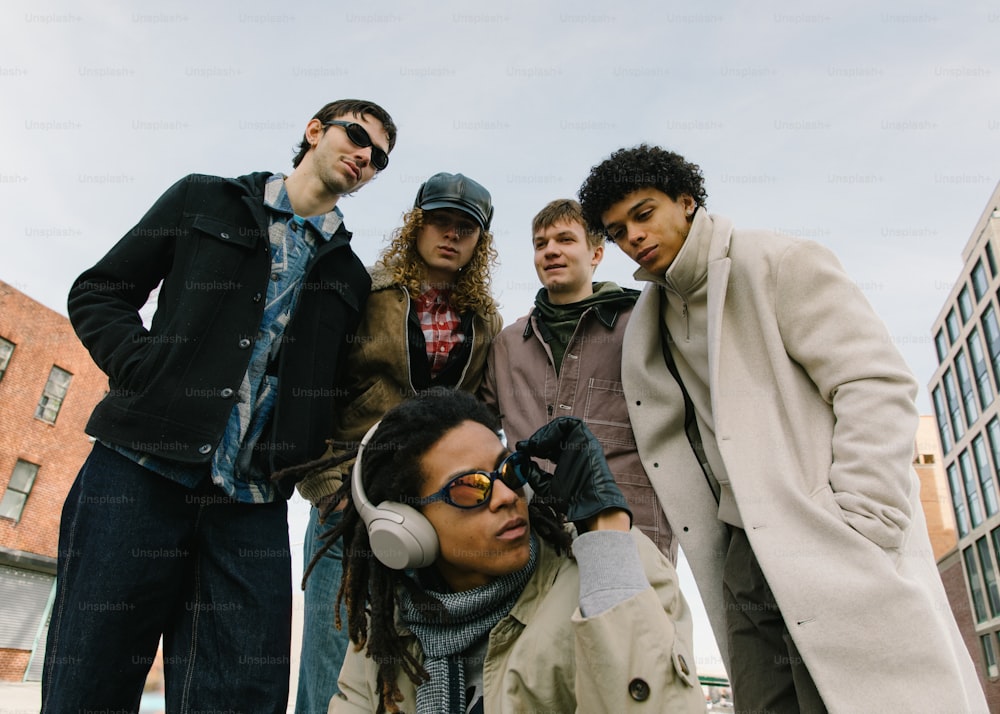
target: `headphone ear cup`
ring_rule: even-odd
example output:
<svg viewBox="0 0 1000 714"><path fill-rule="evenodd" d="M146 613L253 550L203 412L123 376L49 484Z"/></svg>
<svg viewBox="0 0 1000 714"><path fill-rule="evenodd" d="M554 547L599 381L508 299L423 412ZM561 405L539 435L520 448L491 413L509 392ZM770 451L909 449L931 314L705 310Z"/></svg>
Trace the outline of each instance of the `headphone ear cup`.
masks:
<svg viewBox="0 0 1000 714"><path fill-rule="evenodd" d="M401 503L386 501L380 504L367 522L369 541L373 552L378 560L391 569L400 570L427 567L436 560L439 550L438 536L431 523L418 511L412 507Z"/></svg>

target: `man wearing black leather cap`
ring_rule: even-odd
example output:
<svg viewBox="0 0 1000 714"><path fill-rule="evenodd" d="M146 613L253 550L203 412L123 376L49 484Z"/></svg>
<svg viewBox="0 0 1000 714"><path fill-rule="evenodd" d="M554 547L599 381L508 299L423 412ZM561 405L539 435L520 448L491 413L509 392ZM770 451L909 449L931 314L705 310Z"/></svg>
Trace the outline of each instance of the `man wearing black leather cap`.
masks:
<svg viewBox="0 0 1000 714"><path fill-rule="evenodd" d="M489 229L494 211L490 194L482 185L460 173L437 173L419 187L413 206L374 266L369 269L373 285L367 309L347 358L343 395L338 396L333 416L332 446L323 462L305 465L306 477L297 485L302 496L314 504L304 544L307 565L322 546L321 536L340 521L341 511L333 509L351 462L337 464L352 454L365 432L392 407L427 387L444 386L475 394L481 384L487 349L503 324L490 291L490 274L497 256ZM296 712L302 714L325 710L337 687L337 679L348 644L347 632L334 629L334 601L342 579L340 543L317 558L305 579L305 621Z"/></svg>

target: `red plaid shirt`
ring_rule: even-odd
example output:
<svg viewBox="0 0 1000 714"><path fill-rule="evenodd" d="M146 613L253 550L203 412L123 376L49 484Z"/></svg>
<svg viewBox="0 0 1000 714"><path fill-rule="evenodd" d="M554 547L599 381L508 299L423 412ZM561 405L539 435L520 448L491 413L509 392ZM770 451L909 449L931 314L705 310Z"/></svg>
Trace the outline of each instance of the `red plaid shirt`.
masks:
<svg viewBox="0 0 1000 714"><path fill-rule="evenodd" d="M450 290L430 288L416 299L415 304L417 317L421 325L432 375L437 373L446 365L450 352L454 346L464 341L465 335L458 329L461 323L460 317L450 304Z"/></svg>

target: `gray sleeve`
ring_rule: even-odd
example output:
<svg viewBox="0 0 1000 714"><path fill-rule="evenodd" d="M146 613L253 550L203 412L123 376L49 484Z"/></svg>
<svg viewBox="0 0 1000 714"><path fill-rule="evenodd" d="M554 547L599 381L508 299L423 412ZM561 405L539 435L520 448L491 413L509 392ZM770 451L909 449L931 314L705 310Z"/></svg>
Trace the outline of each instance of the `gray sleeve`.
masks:
<svg viewBox="0 0 1000 714"><path fill-rule="evenodd" d="M579 602L581 613L585 618L595 616L634 596L650 587L641 563L634 539L629 532L604 530L585 533L576 538L573 543L573 552L579 568L580 584Z"/></svg>

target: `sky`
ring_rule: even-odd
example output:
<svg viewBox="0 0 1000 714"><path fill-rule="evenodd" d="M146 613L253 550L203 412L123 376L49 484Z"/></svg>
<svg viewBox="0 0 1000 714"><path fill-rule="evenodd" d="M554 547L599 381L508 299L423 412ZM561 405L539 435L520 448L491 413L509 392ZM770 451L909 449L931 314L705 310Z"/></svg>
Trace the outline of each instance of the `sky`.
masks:
<svg viewBox="0 0 1000 714"><path fill-rule="evenodd" d="M371 99L389 110L400 131L387 171L340 205L361 259L373 262L425 178L439 171L463 172L492 191L501 264L492 283L506 323L529 311L538 287L531 262L530 218L551 199L574 196L590 168L618 148L650 142L679 153L703 168L710 212L728 216L738 227L771 228L817 241L832 249L874 306L921 385L918 408L931 413L926 387L936 366L930 329L962 269L961 252L997 183L1000 130L1000 7L984 1L930 2L707 2L440 2L420 7L393 1L357 3L235 3L8 0L0 11L0 279L62 314L72 279L102 256L170 184L191 171L231 176L259 170L286 172L307 120L327 101L349 97ZM595 277L635 287L632 264L611 245ZM306 503L291 502L292 542L300 543ZM711 636L697 631L700 666L713 671ZM688 600L698 599L687 581Z"/></svg>

